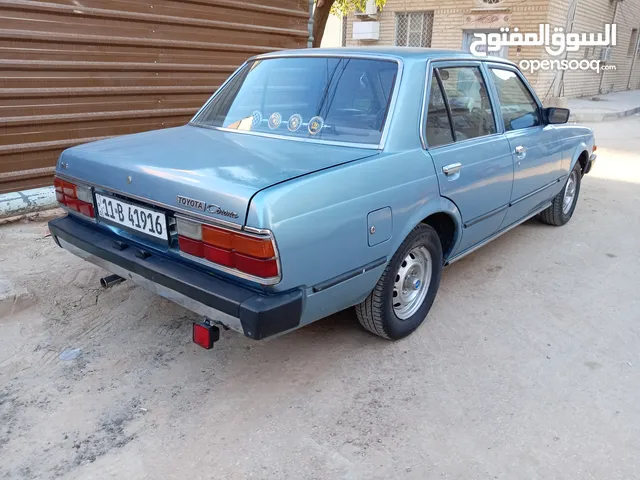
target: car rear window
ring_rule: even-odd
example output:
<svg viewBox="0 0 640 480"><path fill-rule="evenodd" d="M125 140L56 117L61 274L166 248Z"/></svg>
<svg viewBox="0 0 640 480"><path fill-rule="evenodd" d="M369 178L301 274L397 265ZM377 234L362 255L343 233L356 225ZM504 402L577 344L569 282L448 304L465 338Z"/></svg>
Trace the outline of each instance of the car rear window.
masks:
<svg viewBox="0 0 640 480"><path fill-rule="evenodd" d="M284 57L252 61L248 63L219 91L194 120L192 124L249 132L269 133L285 136L365 144L376 144L380 142L398 70L398 63L390 60L335 57Z"/></svg>

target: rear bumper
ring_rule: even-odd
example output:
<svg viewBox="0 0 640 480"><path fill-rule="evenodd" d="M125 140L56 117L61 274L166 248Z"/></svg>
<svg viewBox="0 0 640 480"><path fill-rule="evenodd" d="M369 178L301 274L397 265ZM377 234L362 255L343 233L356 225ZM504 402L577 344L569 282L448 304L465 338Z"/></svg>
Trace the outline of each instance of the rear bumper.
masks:
<svg viewBox="0 0 640 480"><path fill-rule="evenodd" d="M70 216L49 221L49 228L56 242L63 248L86 260L198 313L244 334L250 338L258 340L294 329L299 326L305 298L301 289L280 294L264 295L214 276L164 255L153 253L149 256L135 256L141 249L131 241L124 240L128 248L114 247L114 239L122 243L123 239Z"/></svg>
<svg viewBox="0 0 640 480"><path fill-rule="evenodd" d="M592 153L589 158L586 164L583 174L584 175L588 174L591 170L597 159L597 155L594 153Z"/></svg>

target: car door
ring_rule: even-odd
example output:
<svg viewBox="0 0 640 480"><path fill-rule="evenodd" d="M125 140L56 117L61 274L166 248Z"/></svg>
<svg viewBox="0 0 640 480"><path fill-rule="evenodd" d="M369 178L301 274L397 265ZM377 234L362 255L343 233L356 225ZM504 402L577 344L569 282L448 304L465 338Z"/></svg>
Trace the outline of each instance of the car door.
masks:
<svg viewBox="0 0 640 480"><path fill-rule="evenodd" d="M487 68L491 79L491 87L498 101L498 106L506 137L509 143L513 157L514 167L514 179L509 208L502 227L508 226L536 212L555 195L560 187L559 183L567 173L562 170L562 150L555 127L544 124L541 104L520 72L514 67L504 64L488 64Z"/></svg>
<svg viewBox="0 0 640 480"><path fill-rule="evenodd" d="M471 248L496 232L504 219L511 194L513 178L513 165L510 144L499 129L487 88L486 73L479 62L471 61L456 62L433 62L429 72L429 89L427 93L426 120L423 129L424 142L435 166L441 195L453 201L459 209L463 222L463 229L461 241L453 255Z"/></svg>

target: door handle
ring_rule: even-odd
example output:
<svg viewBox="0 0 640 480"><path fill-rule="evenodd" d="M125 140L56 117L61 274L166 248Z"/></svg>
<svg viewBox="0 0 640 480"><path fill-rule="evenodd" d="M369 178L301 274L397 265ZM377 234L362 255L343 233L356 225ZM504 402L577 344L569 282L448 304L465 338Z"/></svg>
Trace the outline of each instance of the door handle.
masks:
<svg viewBox="0 0 640 480"><path fill-rule="evenodd" d="M515 153L520 155L525 153L526 152L526 148L523 146L517 146L515 149Z"/></svg>
<svg viewBox="0 0 640 480"><path fill-rule="evenodd" d="M460 171L462 164L460 163L455 163L442 167L442 169L443 173L448 176L456 173Z"/></svg>

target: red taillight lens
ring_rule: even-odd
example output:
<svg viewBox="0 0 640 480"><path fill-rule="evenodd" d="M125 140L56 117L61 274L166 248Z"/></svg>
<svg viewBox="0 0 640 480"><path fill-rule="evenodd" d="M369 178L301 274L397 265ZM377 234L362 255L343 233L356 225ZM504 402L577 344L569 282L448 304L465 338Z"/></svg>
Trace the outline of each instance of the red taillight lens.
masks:
<svg viewBox="0 0 640 480"><path fill-rule="evenodd" d="M179 235L178 239L179 241L179 247L182 252L198 257L204 257L204 245L201 241L189 239L189 238Z"/></svg>
<svg viewBox="0 0 640 480"><path fill-rule="evenodd" d="M265 278L274 277L278 275L278 267L276 258L266 260L253 258L236 252L235 255L235 265L238 270L260 277Z"/></svg>
<svg viewBox="0 0 640 480"><path fill-rule="evenodd" d="M267 237L261 238L204 224L178 217L177 222L177 228L179 236L179 245L181 252L202 258L215 264L235 269L251 275L263 278L278 277L278 264L272 239Z"/></svg>
<svg viewBox="0 0 640 480"><path fill-rule="evenodd" d="M93 218L95 218L95 214L93 205L85 202L79 201L78 202L78 212L86 216Z"/></svg>
<svg viewBox="0 0 640 480"><path fill-rule="evenodd" d="M77 212L79 212L80 203L78 200L72 199L69 198L65 196L65 204L68 208Z"/></svg>
<svg viewBox="0 0 640 480"><path fill-rule="evenodd" d="M88 187L76 185L56 177L54 179L54 189L55 187L57 201L71 210L75 211L91 218L95 218L95 214L91 189Z"/></svg>
<svg viewBox="0 0 640 480"><path fill-rule="evenodd" d="M205 244L204 245L204 258L210 261L215 263L233 268L235 267L235 254L233 251L219 248Z"/></svg>

